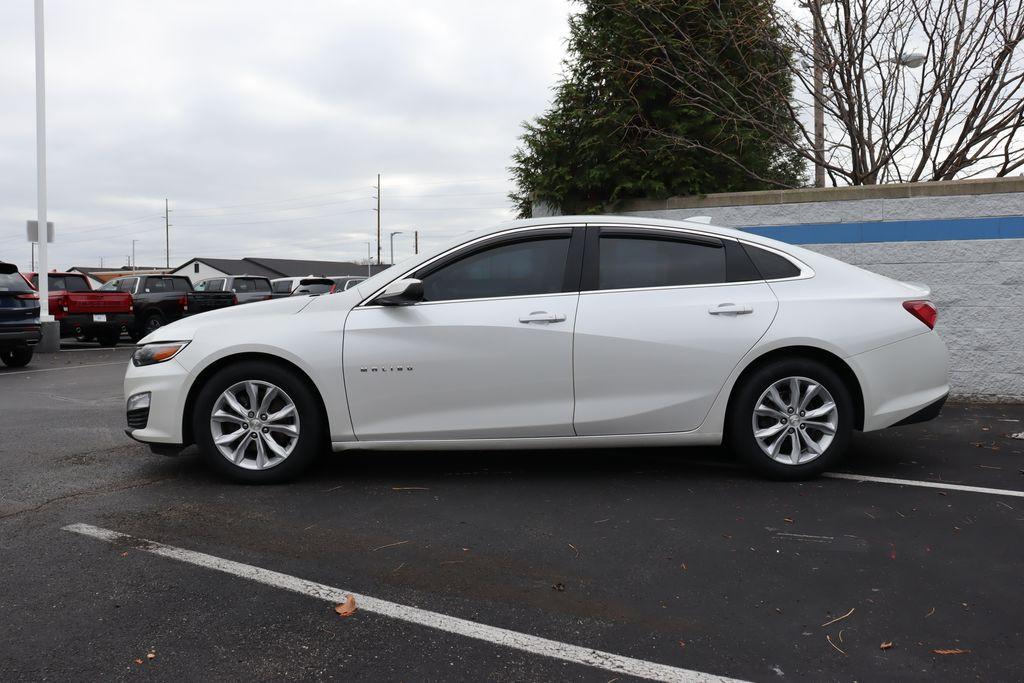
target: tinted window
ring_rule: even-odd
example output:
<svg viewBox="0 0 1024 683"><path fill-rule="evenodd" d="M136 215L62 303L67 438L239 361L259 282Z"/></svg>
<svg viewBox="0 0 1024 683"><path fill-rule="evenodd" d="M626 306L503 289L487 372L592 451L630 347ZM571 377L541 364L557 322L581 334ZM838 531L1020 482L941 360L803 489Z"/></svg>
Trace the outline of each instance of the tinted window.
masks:
<svg viewBox="0 0 1024 683"><path fill-rule="evenodd" d="M254 285L254 290L258 292L270 292L271 290L269 281L261 278L257 278L252 281Z"/></svg>
<svg viewBox="0 0 1024 683"><path fill-rule="evenodd" d="M177 278L170 278L170 285L169 289L173 289L175 291L184 292L188 292L192 291L191 285L191 281L184 277Z"/></svg>
<svg viewBox="0 0 1024 683"><path fill-rule="evenodd" d="M172 291L171 281L163 278L147 278L145 281L145 290L152 293Z"/></svg>
<svg viewBox="0 0 1024 683"><path fill-rule="evenodd" d="M273 292L278 293L289 293L292 289L292 285L291 281L286 280L284 281L273 282L272 285Z"/></svg>
<svg viewBox="0 0 1024 683"><path fill-rule="evenodd" d="M721 283L726 279L725 249L720 246L642 236L609 236L600 237L598 289L617 289Z"/></svg>
<svg viewBox="0 0 1024 683"><path fill-rule="evenodd" d="M194 287L194 291L199 292L207 291L207 287L208 283L207 281L202 281L195 284Z"/></svg>
<svg viewBox="0 0 1024 683"><path fill-rule="evenodd" d="M255 281L250 278L235 278L232 285L232 291L239 292L251 292L255 291Z"/></svg>
<svg viewBox="0 0 1024 683"><path fill-rule="evenodd" d="M743 246L763 278L767 280L795 277L800 275L800 269L787 259L777 254L745 243Z"/></svg>
<svg viewBox="0 0 1024 683"><path fill-rule="evenodd" d="M137 278L129 278L118 281L117 289L123 292L134 293L137 286L138 280Z"/></svg>
<svg viewBox="0 0 1024 683"><path fill-rule="evenodd" d="M435 301L544 294L562 292L569 244L568 236L536 239L504 244L473 253L422 277L424 288L424 301Z"/></svg>
<svg viewBox="0 0 1024 683"><path fill-rule="evenodd" d="M17 273L5 274L0 272L0 292L31 292L32 289L21 275Z"/></svg>
<svg viewBox="0 0 1024 683"><path fill-rule="evenodd" d="M206 286L204 291L214 292L215 291L223 291L224 287L224 279L219 279L217 280L210 280L205 282Z"/></svg>
<svg viewBox="0 0 1024 683"><path fill-rule="evenodd" d="M54 275L52 274L48 276L48 285L49 291L85 292L92 291L83 276L67 275ZM31 275L31 282L34 287L38 288L39 280L38 274Z"/></svg>

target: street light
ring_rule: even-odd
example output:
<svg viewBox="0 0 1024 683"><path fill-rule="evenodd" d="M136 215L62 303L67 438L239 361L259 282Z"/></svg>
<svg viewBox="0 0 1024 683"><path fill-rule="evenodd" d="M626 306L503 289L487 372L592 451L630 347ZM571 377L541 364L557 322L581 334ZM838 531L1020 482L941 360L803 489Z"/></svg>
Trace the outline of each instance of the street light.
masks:
<svg viewBox="0 0 1024 683"><path fill-rule="evenodd" d="M815 174L815 187L825 187L824 151L824 121L823 100L824 96L823 77L823 61L820 32L817 19L820 15L820 8L834 3L838 0L805 0L800 6L809 9L819 8L819 13L812 13L812 36L813 70L814 140ZM872 64L870 69L882 63L889 63L908 68L917 68L923 65L926 60L926 55L921 53L902 53L894 57Z"/></svg>
<svg viewBox="0 0 1024 683"><path fill-rule="evenodd" d="M394 236L402 234L404 233L401 231L395 231L390 233L390 264L394 266Z"/></svg>
<svg viewBox="0 0 1024 683"><path fill-rule="evenodd" d="M372 276L372 267L371 246L372 242L366 242L367 250L367 277Z"/></svg>

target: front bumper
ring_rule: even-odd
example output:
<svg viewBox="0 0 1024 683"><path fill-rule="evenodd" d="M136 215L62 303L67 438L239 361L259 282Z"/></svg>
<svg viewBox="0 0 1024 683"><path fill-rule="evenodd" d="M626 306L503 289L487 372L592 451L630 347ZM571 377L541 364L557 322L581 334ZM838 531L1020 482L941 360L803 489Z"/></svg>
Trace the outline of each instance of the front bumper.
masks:
<svg viewBox="0 0 1024 683"><path fill-rule="evenodd" d="M149 411L145 427L141 428L129 428L125 431L132 438L143 443L183 446L183 419L189 373L175 358L165 362L137 368L129 361L124 381L125 410L127 410L127 400L134 395L146 392L150 393Z"/></svg>

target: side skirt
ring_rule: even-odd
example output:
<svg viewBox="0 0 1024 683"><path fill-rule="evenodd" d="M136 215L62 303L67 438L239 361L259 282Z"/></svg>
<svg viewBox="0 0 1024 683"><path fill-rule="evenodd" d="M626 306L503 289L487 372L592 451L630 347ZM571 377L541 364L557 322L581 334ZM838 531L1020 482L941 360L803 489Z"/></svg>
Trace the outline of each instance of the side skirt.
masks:
<svg viewBox="0 0 1024 683"><path fill-rule="evenodd" d="M677 432L671 433L559 437L540 437L497 439L370 441L336 441L331 444L334 451L355 450L387 450L391 451L420 450L525 450L579 448L611 448L653 446L698 446L719 445L722 441L722 433Z"/></svg>

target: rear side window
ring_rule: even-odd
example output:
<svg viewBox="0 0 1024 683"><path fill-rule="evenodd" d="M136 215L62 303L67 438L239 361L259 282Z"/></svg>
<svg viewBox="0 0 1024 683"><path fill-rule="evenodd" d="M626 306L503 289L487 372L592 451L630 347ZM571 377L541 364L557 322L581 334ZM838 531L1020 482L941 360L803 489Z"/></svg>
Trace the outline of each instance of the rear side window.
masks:
<svg viewBox="0 0 1024 683"><path fill-rule="evenodd" d="M232 291L246 293L255 291L255 284L253 279L249 278L235 278L232 287Z"/></svg>
<svg viewBox="0 0 1024 683"><path fill-rule="evenodd" d="M599 244L598 289L604 290L676 286L721 283L726 281L726 250L719 244L704 243L652 236L635 236L601 235Z"/></svg>
<svg viewBox="0 0 1024 683"><path fill-rule="evenodd" d="M175 291L184 292L188 292L192 291L190 280L184 277L172 278L170 280L171 287L168 288Z"/></svg>
<svg viewBox="0 0 1024 683"><path fill-rule="evenodd" d="M23 277L17 273L6 274L0 273L0 292L31 292L32 289Z"/></svg>
<svg viewBox="0 0 1024 683"><path fill-rule="evenodd" d="M170 282L163 278L147 278L145 281L145 287L146 291L151 293L171 291Z"/></svg>
<svg viewBox="0 0 1024 683"><path fill-rule="evenodd" d="M276 293L290 293L292 289L292 282L287 280L285 281L272 282L272 291Z"/></svg>
<svg viewBox="0 0 1024 683"><path fill-rule="evenodd" d="M270 285L268 280L260 278L256 278L252 280L254 286L254 290L258 292L270 292L271 290Z"/></svg>
<svg viewBox="0 0 1024 683"><path fill-rule="evenodd" d="M800 275L800 269L789 260L775 253L747 244L743 244L743 248L751 258L763 279L768 280L780 279L796 277Z"/></svg>
<svg viewBox="0 0 1024 683"><path fill-rule="evenodd" d="M426 301L439 301L546 294L559 292L563 290L570 239L561 236L537 238L501 244L472 253L421 277Z"/></svg>

